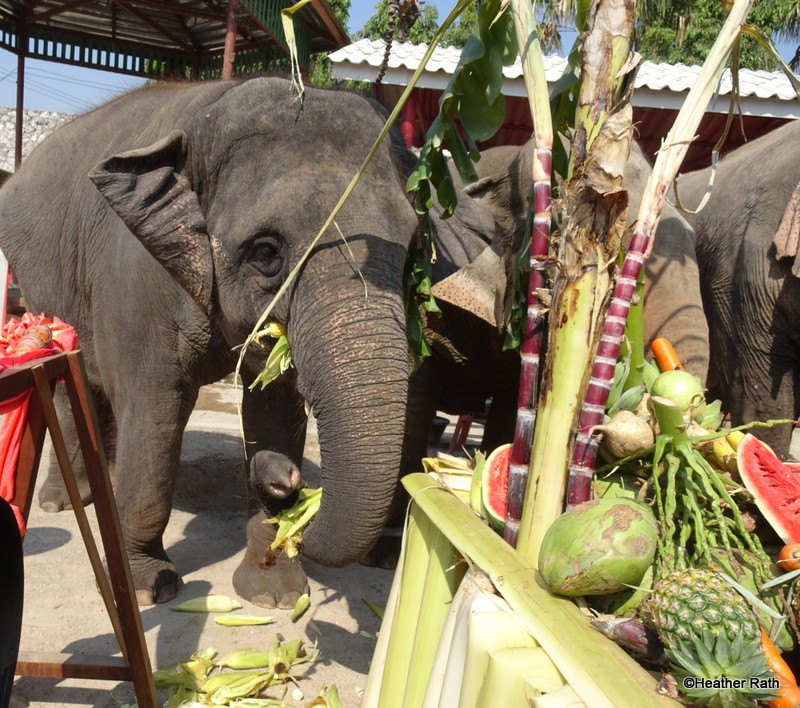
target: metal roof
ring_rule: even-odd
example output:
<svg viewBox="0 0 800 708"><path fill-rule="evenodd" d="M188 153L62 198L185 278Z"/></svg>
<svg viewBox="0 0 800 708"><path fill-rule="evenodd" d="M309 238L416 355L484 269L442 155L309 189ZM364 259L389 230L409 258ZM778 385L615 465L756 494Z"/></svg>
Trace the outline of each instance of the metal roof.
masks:
<svg viewBox="0 0 800 708"><path fill-rule="evenodd" d="M647 156L655 157L701 67L644 62L638 72L632 97L634 128L637 141ZM724 153L775 128L789 120L800 118L800 104L788 80L782 73L739 70L741 122L735 121L722 149ZM461 49L436 47L421 76L414 92L413 118L408 117L412 144L421 146L428 127L438 111L439 98L460 60ZM523 144L532 134L531 116L520 63L518 59L515 64L504 68L503 92L506 96L506 115L504 125L493 138L481 144L481 149L500 144ZM725 71L716 96L707 109L683 163L684 171L709 165L712 150L725 129L731 89L730 73ZM330 55L334 78L374 82L384 57L384 41L364 39L338 50ZM394 42L382 86L382 94L388 105L396 102L423 59L428 46ZM551 86L561 77L567 60L554 54L543 57L546 79Z"/></svg>
<svg viewBox="0 0 800 708"><path fill-rule="evenodd" d="M632 102L634 107L679 110L702 67L644 61L637 74ZM780 118L800 118L800 103L789 81L782 72L755 71L743 69L739 71L739 87L741 110L744 115L765 116ZM367 81L373 82L383 60L385 49L384 41L363 39L340 49L330 55L334 78ZM427 48L425 44L393 43L392 49L383 83L390 85L406 85L421 63ZM445 89L459 61L462 50L454 47L441 48L437 46L417 84L418 88ZM504 80L503 93L508 96L528 96L523 81L520 58L514 64L503 69ZM720 82L717 97L706 110L718 113L727 113L731 84L730 70L726 70ZM546 55L543 59L546 77L549 84L554 84L561 76L566 66L566 58L555 55Z"/></svg>
<svg viewBox="0 0 800 708"><path fill-rule="evenodd" d="M146 77L171 75L190 76L213 75L222 69L230 8L236 29L236 71L255 70L264 60L287 54L279 12L294 3L289 0L87 0L0 0L0 47L29 57ZM335 50L349 42L348 35L325 0L314 0L295 15L295 28L301 61L307 61L310 53Z"/></svg>

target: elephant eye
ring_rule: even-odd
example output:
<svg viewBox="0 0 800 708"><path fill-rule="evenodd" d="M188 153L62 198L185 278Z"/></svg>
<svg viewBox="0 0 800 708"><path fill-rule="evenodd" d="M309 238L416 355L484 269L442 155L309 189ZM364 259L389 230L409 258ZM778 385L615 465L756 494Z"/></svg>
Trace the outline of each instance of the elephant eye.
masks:
<svg viewBox="0 0 800 708"><path fill-rule="evenodd" d="M270 235L265 235L254 238L247 250L246 260L263 275L269 278L273 278L279 275L283 271L284 260L280 240L274 236Z"/></svg>

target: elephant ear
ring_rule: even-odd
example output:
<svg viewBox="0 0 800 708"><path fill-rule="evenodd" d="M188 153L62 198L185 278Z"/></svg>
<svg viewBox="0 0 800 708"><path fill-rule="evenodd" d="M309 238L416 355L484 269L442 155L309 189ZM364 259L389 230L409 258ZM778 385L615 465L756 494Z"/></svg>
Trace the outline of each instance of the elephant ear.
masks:
<svg viewBox="0 0 800 708"><path fill-rule="evenodd" d="M213 264L209 237L198 199L188 179L181 171L185 158L186 135L181 131L173 131L164 138L147 147L112 156L101 162L89 175L93 183L126 225L145 247L179 283L206 313L210 312L213 283Z"/></svg>
<svg viewBox="0 0 800 708"><path fill-rule="evenodd" d="M798 184L790 198L775 236L773 242L776 247L776 255L777 259L788 258L793 258L792 274L796 277L800 277L800 261L797 257L798 247L800 243L800 184Z"/></svg>
<svg viewBox="0 0 800 708"><path fill-rule="evenodd" d="M435 298L469 312L501 331L504 325L504 306L506 287L505 269L502 258L489 245L473 261L433 286L432 291Z"/></svg>

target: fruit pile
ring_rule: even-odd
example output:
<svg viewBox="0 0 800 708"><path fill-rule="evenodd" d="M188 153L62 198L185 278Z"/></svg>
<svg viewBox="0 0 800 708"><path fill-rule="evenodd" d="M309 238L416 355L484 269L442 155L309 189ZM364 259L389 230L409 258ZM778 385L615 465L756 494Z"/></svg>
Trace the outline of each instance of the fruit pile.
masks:
<svg viewBox="0 0 800 708"><path fill-rule="evenodd" d="M800 570L800 470L778 460L769 448L743 429L724 429L720 401L707 402L699 379L680 369L661 370L655 361L647 363L642 391L621 394L611 402L604 424L598 427L605 466L597 469L593 499L568 510L549 527L539 553L538 569L552 593L577 598L594 619L593 624L649 668L663 671L662 690L688 704L730 706L800 706L800 690L781 653L797 648L800 598L795 589ZM469 462L448 458L425 462L430 470L461 493L466 502L501 534L505 515L505 487L510 446L503 446L484 459L479 456ZM788 544L778 565L778 553L782 544Z"/></svg>

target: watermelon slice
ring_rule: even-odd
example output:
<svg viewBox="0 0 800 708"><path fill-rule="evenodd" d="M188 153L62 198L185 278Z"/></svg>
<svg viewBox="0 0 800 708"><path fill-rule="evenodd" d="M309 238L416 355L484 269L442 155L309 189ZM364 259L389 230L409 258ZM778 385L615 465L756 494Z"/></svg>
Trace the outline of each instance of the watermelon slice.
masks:
<svg viewBox="0 0 800 708"><path fill-rule="evenodd" d="M800 542L800 473L795 465L787 465L781 462L768 447L751 434L746 434L737 447L737 461L739 473L745 486L753 496L757 506L772 527L786 544Z"/></svg>
<svg viewBox="0 0 800 708"><path fill-rule="evenodd" d="M489 523L496 531L501 532L505 525L508 481L512 444L508 443L497 448L486 458L482 478L482 501Z"/></svg>

